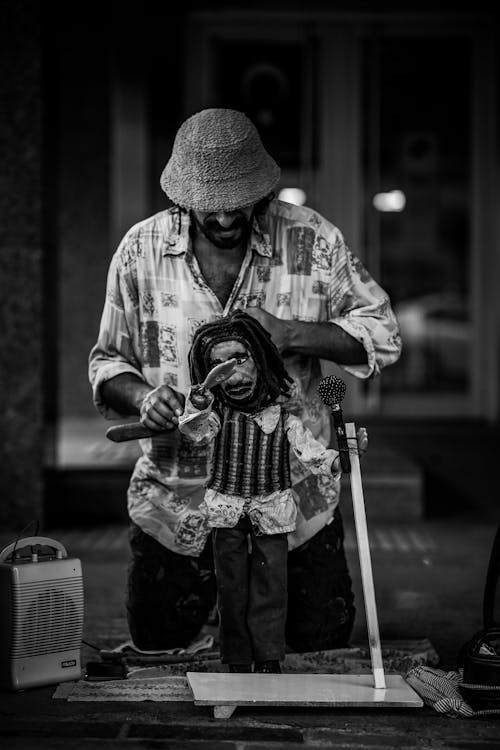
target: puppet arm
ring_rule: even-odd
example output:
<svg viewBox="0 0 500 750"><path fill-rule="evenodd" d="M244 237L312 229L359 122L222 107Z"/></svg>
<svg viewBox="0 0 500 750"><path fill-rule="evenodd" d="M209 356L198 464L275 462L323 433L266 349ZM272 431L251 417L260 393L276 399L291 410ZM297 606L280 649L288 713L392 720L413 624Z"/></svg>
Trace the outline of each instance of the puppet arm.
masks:
<svg viewBox="0 0 500 750"><path fill-rule="evenodd" d="M286 427L287 435L291 448L301 463L314 474L333 474L336 479L340 478L341 472L340 467L339 454L336 450L327 448L313 436L310 430L304 426L300 419L293 415L288 415L286 422Z"/></svg>
<svg viewBox="0 0 500 750"><path fill-rule="evenodd" d="M194 442L200 444L209 442L214 440L220 429L220 422L219 418L212 408L214 399L213 394L209 391L203 392L209 394L202 399L195 385L188 394L185 404L184 411L179 418L179 428L180 432ZM199 407L206 404L203 408Z"/></svg>

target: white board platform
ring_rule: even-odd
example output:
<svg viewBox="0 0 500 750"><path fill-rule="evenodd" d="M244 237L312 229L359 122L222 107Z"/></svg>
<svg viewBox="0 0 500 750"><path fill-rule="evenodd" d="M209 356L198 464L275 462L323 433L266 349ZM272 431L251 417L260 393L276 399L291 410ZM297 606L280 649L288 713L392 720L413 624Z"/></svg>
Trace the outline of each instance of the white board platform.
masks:
<svg viewBox="0 0 500 750"><path fill-rule="evenodd" d="M229 716L236 706L286 706L341 707L417 708L424 706L421 698L405 681L401 675L385 675L386 688L375 688L373 674L354 675L346 674L335 675L329 674L242 674L188 672L187 679L193 693L195 705L225 706L232 707Z"/></svg>
<svg viewBox="0 0 500 750"><path fill-rule="evenodd" d="M401 675L385 675L380 640L361 474L355 423L345 424L345 435L349 451L351 490L367 622L372 668L372 674L244 674L187 672L188 683L193 693L195 705L212 705L215 718L226 719L230 717L237 706L280 706L378 708L416 708L424 706L420 696L405 681Z"/></svg>

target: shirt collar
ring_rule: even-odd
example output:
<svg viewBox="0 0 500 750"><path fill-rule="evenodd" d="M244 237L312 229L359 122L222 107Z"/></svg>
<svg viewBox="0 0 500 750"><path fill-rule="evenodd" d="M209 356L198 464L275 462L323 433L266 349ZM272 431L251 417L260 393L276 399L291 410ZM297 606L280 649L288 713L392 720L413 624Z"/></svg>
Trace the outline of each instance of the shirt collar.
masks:
<svg viewBox="0 0 500 750"><path fill-rule="evenodd" d="M274 431L280 418L281 408L280 404L274 403L251 415L251 417L265 434L269 434Z"/></svg>
<svg viewBox="0 0 500 750"><path fill-rule="evenodd" d="M190 223L190 217L188 212L172 209L167 212L167 223L165 229L163 255L179 255L187 252L189 247L190 237L189 233Z"/></svg>
<svg viewBox="0 0 500 750"><path fill-rule="evenodd" d="M264 257L272 257L272 250L271 241L268 228L268 215L267 212L258 216L254 215L251 235L250 240L250 245L251 249L256 251L260 255Z"/></svg>
<svg viewBox="0 0 500 750"><path fill-rule="evenodd" d="M164 241L163 255L180 255L185 253L189 250L190 240L190 230L191 222L189 212L185 212L169 211ZM266 214L253 217L252 229L250 239L250 246L251 250L256 252L263 257L272 257L272 250L270 236L268 231Z"/></svg>

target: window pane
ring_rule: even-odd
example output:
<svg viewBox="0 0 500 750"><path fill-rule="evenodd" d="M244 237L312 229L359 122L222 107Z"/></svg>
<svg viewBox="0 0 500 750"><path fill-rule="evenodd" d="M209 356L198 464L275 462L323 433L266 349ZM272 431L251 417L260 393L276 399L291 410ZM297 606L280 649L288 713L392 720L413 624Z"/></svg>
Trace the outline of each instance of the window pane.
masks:
<svg viewBox="0 0 500 750"><path fill-rule="evenodd" d="M303 98L302 86L304 55L303 45L297 42L267 43L241 40L235 41L219 40L216 49L216 78L217 106L234 108L245 112L258 128L264 144L282 168L299 169L301 162L302 114L300 109Z"/></svg>
<svg viewBox="0 0 500 750"><path fill-rule="evenodd" d="M467 38L409 38L367 40L364 51L364 91L366 119L363 159L366 189L365 214L367 262L391 296L401 325L404 349L400 362L383 373L382 393L461 393L469 389L470 283L470 188L471 48Z"/></svg>

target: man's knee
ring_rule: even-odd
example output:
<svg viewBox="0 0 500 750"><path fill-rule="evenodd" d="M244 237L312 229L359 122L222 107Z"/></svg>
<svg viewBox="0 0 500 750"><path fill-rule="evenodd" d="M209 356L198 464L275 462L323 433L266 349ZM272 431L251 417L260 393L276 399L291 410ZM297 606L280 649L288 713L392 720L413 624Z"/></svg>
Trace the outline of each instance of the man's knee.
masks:
<svg viewBox="0 0 500 750"><path fill-rule="evenodd" d="M347 646L351 634L355 616L354 597L343 545L343 525L338 512L331 524L320 531L305 545L290 553L288 569L288 597L287 644L296 651L320 650Z"/></svg>
<svg viewBox="0 0 500 750"><path fill-rule="evenodd" d="M155 540L133 525L130 534L130 541L132 556L129 568L127 598L127 613L130 632L135 645L145 650L174 648L187 646L197 634L207 619L215 601L215 583L210 551L197 558L184 557L166 549Z"/></svg>

